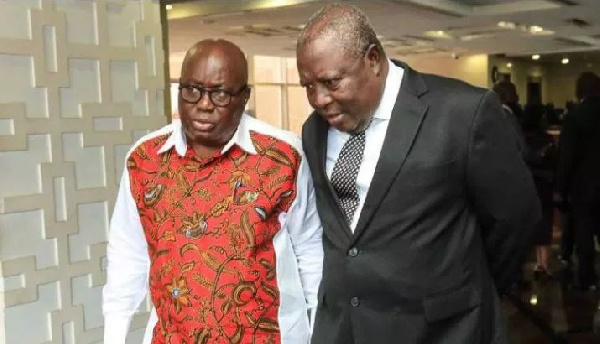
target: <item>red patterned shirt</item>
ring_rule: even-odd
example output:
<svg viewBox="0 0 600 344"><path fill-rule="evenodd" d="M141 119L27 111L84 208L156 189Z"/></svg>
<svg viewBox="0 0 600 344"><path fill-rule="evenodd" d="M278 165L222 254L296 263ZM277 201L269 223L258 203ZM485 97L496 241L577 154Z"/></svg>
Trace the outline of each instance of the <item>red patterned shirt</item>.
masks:
<svg viewBox="0 0 600 344"><path fill-rule="evenodd" d="M278 130L248 116L243 116L240 126L230 141L219 154L200 161L186 141L179 121L140 139L129 154L111 225L108 253L108 279L104 291L105 343L122 343L133 313L145 295L149 280L151 300L156 309L157 321L151 318L153 343L307 343L310 334L307 312L316 306L316 294L322 267L321 226L316 212L310 174L301 153L299 141L289 133Z"/></svg>

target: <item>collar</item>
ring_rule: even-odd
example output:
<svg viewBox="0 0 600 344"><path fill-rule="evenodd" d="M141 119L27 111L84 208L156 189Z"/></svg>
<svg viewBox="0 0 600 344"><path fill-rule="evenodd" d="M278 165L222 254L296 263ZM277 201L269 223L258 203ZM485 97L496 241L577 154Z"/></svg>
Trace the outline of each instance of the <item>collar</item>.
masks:
<svg viewBox="0 0 600 344"><path fill-rule="evenodd" d="M398 66L388 59L389 68L385 83L384 90L380 103L373 116L373 118L378 119L389 120L396 101L397 95L399 92L404 72L402 67Z"/></svg>
<svg viewBox="0 0 600 344"><path fill-rule="evenodd" d="M250 125L252 120L247 114L243 114L238 127L230 140L226 143L221 152L221 154L225 154L235 144L248 153L253 154L257 153L251 138L250 129ZM172 122L172 130L171 134L163 146L158 150L158 154L161 154L173 148L174 148L178 155L182 157L186 154L188 147L187 138L183 130L182 124L180 119L174 119Z"/></svg>
<svg viewBox="0 0 600 344"><path fill-rule="evenodd" d="M501 104L503 109L508 112L508 113L512 115L513 114L513 110L507 105L505 104Z"/></svg>

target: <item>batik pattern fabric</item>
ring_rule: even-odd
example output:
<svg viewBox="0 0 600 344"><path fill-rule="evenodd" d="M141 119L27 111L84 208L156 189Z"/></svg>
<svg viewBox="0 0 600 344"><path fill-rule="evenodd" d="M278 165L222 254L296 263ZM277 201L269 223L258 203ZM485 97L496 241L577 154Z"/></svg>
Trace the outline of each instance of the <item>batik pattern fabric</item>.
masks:
<svg viewBox="0 0 600 344"><path fill-rule="evenodd" d="M149 279L151 298L158 314L158 322L153 331L152 343L257 343L279 343L281 339L278 321L279 291L276 279L276 261L273 239L281 229L279 215L289 209L296 195L296 175L301 158L297 151L286 142L261 133L250 132L250 137L257 154L251 154L235 144L227 151L202 160L198 158L190 146L184 156L180 156L172 149L161 154L156 153L167 141L168 135L158 136L141 144L131 153L127 163L133 198L137 207L148 246L150 261Z"/></svg>

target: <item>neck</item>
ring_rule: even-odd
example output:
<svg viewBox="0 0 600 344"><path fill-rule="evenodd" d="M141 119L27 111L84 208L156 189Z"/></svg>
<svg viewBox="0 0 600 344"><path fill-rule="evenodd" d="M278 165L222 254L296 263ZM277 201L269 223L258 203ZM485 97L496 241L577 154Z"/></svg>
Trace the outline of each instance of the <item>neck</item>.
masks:
<svg viewBox="0 0 600 344"><path fill-rule="evenodd" d="M197 157L201 160L209 157L214 155L222 150L224 146L207 146L195 143L192 146L192 147Z"/></svg>

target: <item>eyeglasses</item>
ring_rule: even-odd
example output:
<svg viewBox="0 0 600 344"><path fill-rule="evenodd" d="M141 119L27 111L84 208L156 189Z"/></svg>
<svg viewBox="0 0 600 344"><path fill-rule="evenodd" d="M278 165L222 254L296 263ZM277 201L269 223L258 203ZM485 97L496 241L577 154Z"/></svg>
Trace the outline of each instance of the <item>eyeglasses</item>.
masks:
<svg viewBox="0 0 600 344"><path fill-rule="evenodd" d="M186 103L195 104L201 100L205 93L207 93L213 105L220 107L224 107L230 104L232 98L240 94L246 90L248 86L246 85L242 86L237 92L231 92L221 89L208 89L193 85L183 84L179 86L179 90L182 98Z"/></svg>

